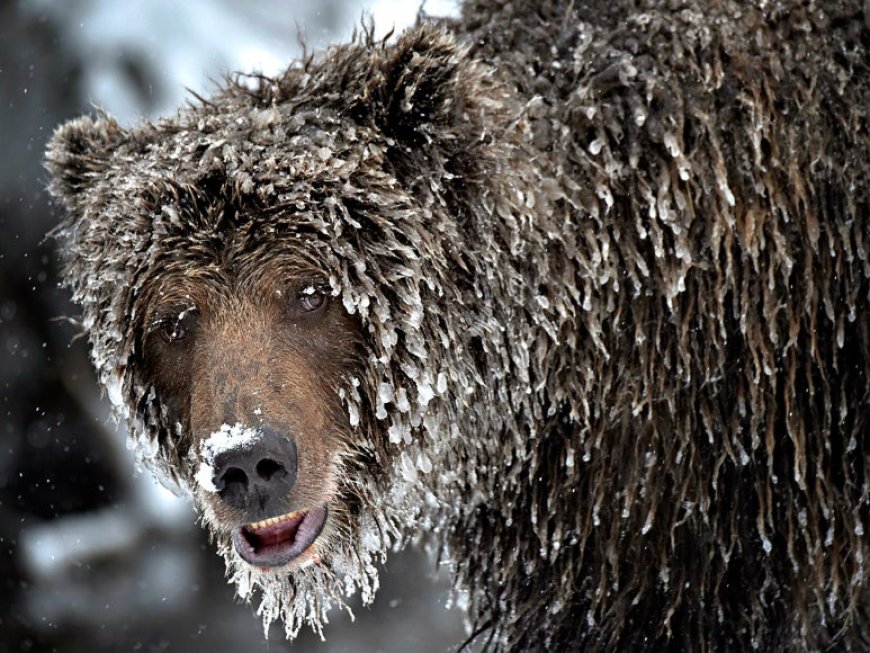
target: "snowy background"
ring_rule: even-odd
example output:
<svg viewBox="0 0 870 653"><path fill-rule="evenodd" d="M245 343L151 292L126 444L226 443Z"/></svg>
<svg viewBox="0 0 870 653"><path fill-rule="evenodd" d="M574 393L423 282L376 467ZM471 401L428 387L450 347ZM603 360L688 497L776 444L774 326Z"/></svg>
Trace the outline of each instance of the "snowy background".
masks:
<svg viewBox="0 0 870 653"><path fill-rule="evenodd" d="M276 74L301 52L300 36L311 51L348 38L365 10L373 16L379 35L412 24L419 8L415 0L245 0L0 0L0 365L0 651L208 651L214 653L242 651L449 651L464 639L461 613L445 609L446 582L432 580L431 566L421 552L408 552L392 557L373 608L358 608L353 625L345 614L336 614L323 644L308 632L290 647L276 626L264 643L260 621L249 607L237 605L223 577L223 563L213 552L188 505L144 477L135 475L119 429L110 420L87 361L87 346L64 316L77 314L57 285L57 254L43 236L59 220L44 194L47 176L40 164L46 140L59 123L99 105L126 125L172 112L188 97L186 88L206 97L224 74L238 70ZM434 16L457 13L454 0L429 0L423 9Z"/></svg>

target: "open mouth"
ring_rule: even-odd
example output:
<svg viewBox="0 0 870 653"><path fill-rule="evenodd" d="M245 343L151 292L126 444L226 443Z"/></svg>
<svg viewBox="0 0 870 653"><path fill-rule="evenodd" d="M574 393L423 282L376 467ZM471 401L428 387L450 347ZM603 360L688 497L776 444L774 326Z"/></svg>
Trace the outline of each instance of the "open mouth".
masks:
<svg viewBox="0 0 870 653"><path fill-rule="evenodd" d="M260 567L279 567L287 564L305 552L314 542L323 530L329 510L324 506L293 512L245 525L235 530L232 535L234 548L241 558L252 565Z"/></svg>

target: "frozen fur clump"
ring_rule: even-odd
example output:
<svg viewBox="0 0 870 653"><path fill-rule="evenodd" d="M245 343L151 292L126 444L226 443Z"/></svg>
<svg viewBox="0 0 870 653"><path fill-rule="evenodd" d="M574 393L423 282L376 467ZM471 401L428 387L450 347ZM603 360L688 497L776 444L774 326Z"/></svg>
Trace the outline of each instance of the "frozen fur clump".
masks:
<svg viewBox="0 0 870 653"><path fill-rule="evenodd" d="M69 215L57 232L67 252L65 279L82 311L100 381L114 390L149 466L192 488L196 469L185 454L191 425L172 422L141 350L147 302L155 281L175 271L215 278L232 261L279 260L316 269L329 295L360 329L353 369L332 389L340 398L344 448L333 457L336 526L317 562L288 575L263 572L236 559L220 531L214 535L244 598L260 591L264 619L283 619L290 636L306 623L320 630L328 608L358 590L369 600L377 586L376 565L390 549L427 536L452 563L476 638L492 650L866 650L870 644L870 483L867 468L870 403L870 159L868 21L862 1L470 0L459 20L423 23L386 44L365 36L295 64L277 78L239 77L214 96L159 122L123 129L107 115L77 119L57 129L47 151L52 193Z"/></svg>

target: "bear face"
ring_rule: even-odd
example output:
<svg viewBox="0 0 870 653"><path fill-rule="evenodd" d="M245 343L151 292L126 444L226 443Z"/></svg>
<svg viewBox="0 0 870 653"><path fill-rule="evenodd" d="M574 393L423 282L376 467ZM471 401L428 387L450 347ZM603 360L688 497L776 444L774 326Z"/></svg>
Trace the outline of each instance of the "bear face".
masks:
<svg viewBox="0 0 870 653"><path fill-rule="evenodd" d="M290 447L272 451L264 441L255 452L224 450L221 468L200 473L192 485L212 529L235 535L234 546L246 561L265 567L296 565L313 559L318 542L296 543L299 523L289 524L271 548L255 553L244 545L244 536L254 539L251 523L290 515L303 516L310 510L320 510L323 516L311 525L320 541L328 541L333 528L326 515L342 515L341 509L327 510L331 502L338 502L337 460L350 449L353 436L337 389L359 360L359 325L329 293L325 280L283 266L273 257L247 256L238 266L225 261L220 273L198 275L189 261L186 276L162 275L155 288L142 290L146 301L141 351L145 382L154 387L171 423L185 425L180 431L187 435L173 446L196 464L205 456L214 464L214 452L204 452L204 442L225 424L267 430Z"/></svg>

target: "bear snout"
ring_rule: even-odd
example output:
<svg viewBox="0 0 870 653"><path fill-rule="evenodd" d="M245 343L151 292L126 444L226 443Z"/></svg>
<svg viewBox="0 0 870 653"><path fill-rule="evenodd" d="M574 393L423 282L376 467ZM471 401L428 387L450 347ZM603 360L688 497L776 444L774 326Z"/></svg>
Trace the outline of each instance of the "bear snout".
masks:
<svg viewBox="0 0 870 653"><path fill-rule="evenodd" d="M295 439L271 426L264 426L259 429L260 437L250 444L221 452L214 461L212 482L221 501L230 507L238 510L249 516L252 521L267 516L286 500L296 481L298 460Z"/></svg>

